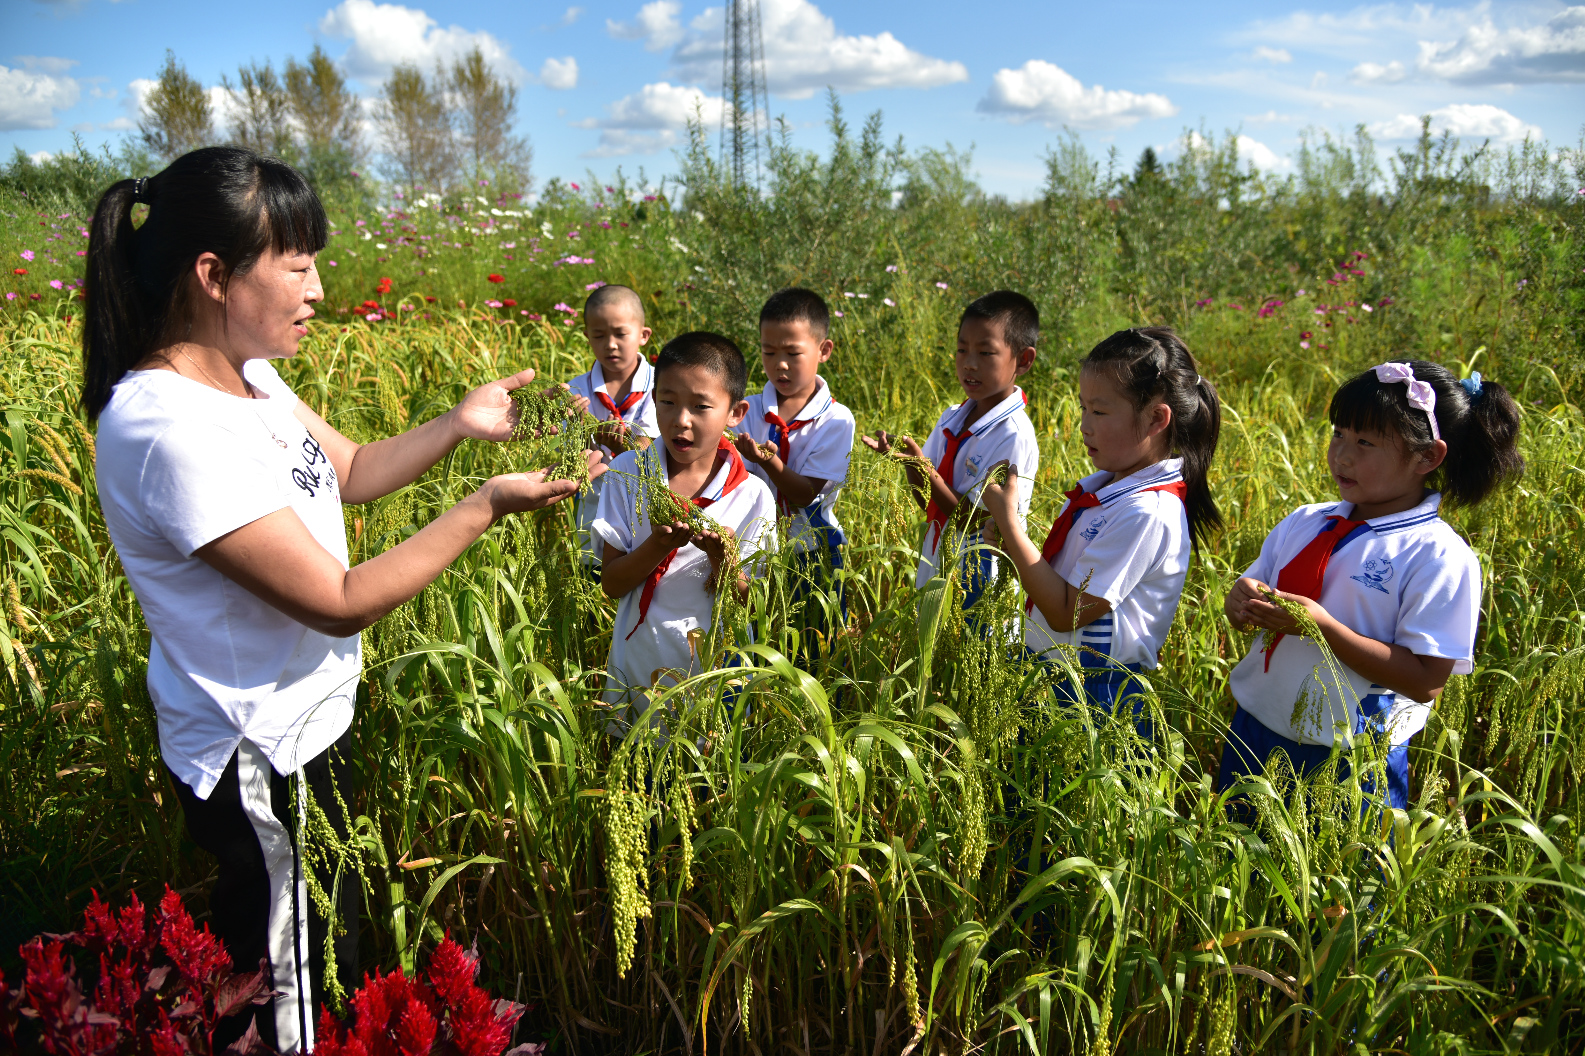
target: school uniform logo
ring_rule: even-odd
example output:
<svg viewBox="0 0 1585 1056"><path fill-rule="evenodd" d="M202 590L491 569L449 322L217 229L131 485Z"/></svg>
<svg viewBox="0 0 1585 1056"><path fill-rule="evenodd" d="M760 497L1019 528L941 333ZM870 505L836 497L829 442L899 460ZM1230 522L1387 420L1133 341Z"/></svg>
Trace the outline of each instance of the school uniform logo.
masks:
<svg viewBox="0 0 1585 1056"><path fill-rule="evenodd" d="M977 478L980 472L981 455L972 455L967 458L965 462L965 466L970 476Z"/></svg>
<svg viewBox="0 0 1585 1056"><path fill-rule="evenodd" d="M1087 527L1081 533L1081 537L1087 542L1092 541L1096 538L1106 522L1106 517L1098 517Z"/></svg>
<svg viewBox="0 0 1585 1056"><path fill-rule="evenodd" d="M1387 585L1392 581L1394 574L1392 564L1387 559L1369 558L1364 563L1360 573L1349 578L1381 593L1390 593Z"/></svg>

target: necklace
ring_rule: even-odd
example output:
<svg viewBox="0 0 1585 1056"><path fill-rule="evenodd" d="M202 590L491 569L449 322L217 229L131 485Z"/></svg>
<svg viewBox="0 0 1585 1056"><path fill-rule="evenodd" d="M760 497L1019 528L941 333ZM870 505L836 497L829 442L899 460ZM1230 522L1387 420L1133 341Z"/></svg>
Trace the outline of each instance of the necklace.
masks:
<svg viewBox="0 0 1585 1056"><path fill-rule="evenodd" d="M178 347L176 350L206 378L213 386L229 395L233 395L228 388L222 385L194 359L183 349ZM256 415L277 446L286 450L290 445L276 434L262 414L260 414L255 406L254 410Z"/></svg>
<svg viewBox="0 0 1585 1056"><path fill-rule="evenodd" d="M219 382L192 357L183 349L179 347L175 350L180 354L204 376L212 386L229 395L234 395L228 388ZM241 398L249 398L245 396Z"/></svg>

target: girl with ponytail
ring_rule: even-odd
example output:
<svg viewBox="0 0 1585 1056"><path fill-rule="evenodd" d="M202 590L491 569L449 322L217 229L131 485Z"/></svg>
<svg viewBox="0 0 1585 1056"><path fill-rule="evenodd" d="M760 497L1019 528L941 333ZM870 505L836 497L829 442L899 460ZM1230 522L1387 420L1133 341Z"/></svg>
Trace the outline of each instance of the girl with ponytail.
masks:
<svg viewBox="0 0 1585 1056"><path fill-rule="evenodd" d="M1080 436L1097 471L1076 483L1040 548L1033 543L1015 517L1019 467L1010 467L1006 485L987 484L982 501L997 524L1003 544L1026 590L1025 649L1043 659L1059 645L1075 646L1085 675L1082 696L1076 687L1064 687L1067 697L1086 700L1110 713L1125 691L1132 673L1155 668L1182 594L1192 547L1222 523L1207 480L1220 432L1220 406L1214 385L1199 375L1193 355L1170 328L1120 330L1103 341L1082 361L1079 388L1082 411ZM1140 716L1144 697L1135 697L1134 716L1141 737L1151 737L1151 724Z"/></svg>
<svg viewBox="0 0 1585 1056"><path fill-rule="evenodd" d="M1232 624L1261 634L1230 678L1237 707L1220 765L1219 788L1228 789L1243 775L1259 776L1271 754L1280 749L1299 776L1339 756L1339 775L1346 775L1355 761L1355 737L1369 734L1380 746L1361 775L1361 786L1379 796L1384 775L1386 806L1408 808L1408 747L1451 674L1470 673L1480 606L1481 572L1477 556L1440 514L1441 504L1476 505L1524 469L1517 447L1519 408L1503 387L1476 374L1462 381L1441 365L1424 361L1386 362L1349 380L1334 395L1328 412L1333 429L1327 459L1340 498L1302 507L1279 523L1265 541L1259 558L1235 584L1224 605ZM1331 665L1279 599L1306 611L1338 662Z"/></svg>
<svg viewBox="0 0 1585 1056"><path fill-rule="evenodd" d="M338 793L353 747L349 733L361 670L360 631L421 591L499 517L568 498L576 484L544 481L544 473L496 476L409 539L350 569L341 502L369 502L415 481L463 439L507 440L517 419L509 391L531 381L532 370L473 389L454 409L397 437L360 445L343 436L295 396L268 361L294 356L323 295L314 259L328 237L325 211L302 176L285 163L239 148L215 147L184 154L157 176L117 182L101 197L93 219L87 263L83 406L98 423L96 476L109 534L152 633L147 678L157 717L161 751L193 841L220 859L211 901L213 927L240 968L268 961L274 998L223 1022L213 1039L218 1052L255 1024L265 1045L285 1053L308 1052L329 962L348 992L357 980L358 883L346 877L321 876L324 891L341 890L333 963L326 960L328 922L308 895L297 845L306 789L346 840ZM137 205L148 207L141 226L133 222Z"/></svg>

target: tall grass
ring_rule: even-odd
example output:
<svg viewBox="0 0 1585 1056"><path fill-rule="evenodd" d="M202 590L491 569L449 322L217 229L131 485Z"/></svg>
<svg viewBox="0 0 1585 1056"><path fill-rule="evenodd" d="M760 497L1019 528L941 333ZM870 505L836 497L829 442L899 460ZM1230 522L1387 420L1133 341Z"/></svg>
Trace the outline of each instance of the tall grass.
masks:
<svg viewBox="0 0 1585 1056"><path fill-rule="evenodd" d="M702 153L685 158L685 197L620 205L629 228L600 228L587 198L536 207L556 225L577 214L601 278L636 277L662 335L702 324L749 339L759 298L777 283L811 281L842 309L828 380L862 427L922 435L955 394L947 348L964 298L999 284L1032 289L1049 321L1029 407L1043 440L1034 520L1043 524L1083 465L1072 371L1079 352L1118 325L1175 321L1224 395L1227 423L1213 481L1230 527L1198 554L1148 699L1162 716L1155 744L1054 701L1048 681L966 626L954 587L912 588L920 522L895 465L857 452L840 514L853 542L843 584L852 620L828 640L803 633L810 616L784 563L756 578L738 665L665 692L666 724L613 736L598 693L613 612L577 561L565 508L498 526L421 596L366 633L367 679L354 730L360 780L351 803L367 891L370 962L406 964L444 932L479 943L493 987L535 1005L526 1023L580 1052L1340 1051L1467 1052L1574 1050L1585 1035L1585 844L1581 843L1585 607L1579 601L1585 424L1578 410L1582 257L1576 210L1553 193L1474 195L1475 160L1424 141L1387 187L1355 146L1320 143L1293 182L1263 185L1228 167L1214 145L1155 178L1111 177L1067 146L1052 154L1051 195L1032 207L984 200L964 178L960 155L885 149L875 122L855 142L835 120L838 149L819 162L783 143L772 162L775 196L751 201L717 184ZM1307 789L1278 773L1245 784L1256 818L1235 821L1210 789L1231 706L1226 675L1248 646L1221 616L1221 596L1281 515L1329 495L1320 411L1342 376L1405 351L1479 370L1514 387L1526 405L1524 482L1455 522L1480 555L1487 582L1475 673L1453 681L1412 751L1414 801L1407 812L1362 811L1357 781ZM91 436L74 409L78 327L68 300L7 314L0 347L8 442L0 461L6 590L0 650L0 854L12 932L59 926L88 891L172 883L202 895L207 865L186 841L160 763L142 672L148 636L107 541L94 497ZM526 366L565 379L588 365L576 327L479 306L496 259L479 251L396 288L415 309L371 325L350 315L316 331L282 374L342 432L369 439L442 412L473 384ZM490 473L544 457L538 450L466 445L409 490L346 513L355 560L389 547ZM566 268L528 263L504 274L534 309L579 291ZM355 305L378 278L336 270L333 301Z"/></svg>

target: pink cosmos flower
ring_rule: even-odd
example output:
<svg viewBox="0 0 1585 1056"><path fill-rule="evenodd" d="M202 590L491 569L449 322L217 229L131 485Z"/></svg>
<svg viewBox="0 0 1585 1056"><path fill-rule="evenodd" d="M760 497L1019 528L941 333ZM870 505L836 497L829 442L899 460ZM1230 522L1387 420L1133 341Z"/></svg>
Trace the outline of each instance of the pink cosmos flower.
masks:
<svg viewBox="0 0 1585 1056"><path fill-rule="evenodd" d="M833 315L840 318L844 316L844 313L840 311L833 311Z"/></svg>
<svg viewBox="0 0 1585 1056"><path fill-rule="evenodd" d="M596 281L585 286L586 291L592 291L603 287L608 284L603 281Z"/></svg>
<svg viewBox="0 0 1585 1056"><path fill-rule="evenodd" d="M570 183L569 185L572 190L577 191L581 189L579 184L575 183Z"/></svg>
<svg viewBox="0 0 1585 1056"><path fill-rule="evenodd" d="M58 279L50 280L49 284L52 288L57 290L61 289L63 285L62 281Z"/></svg>
<svg viewBox="0 0 1585 1056"><path fill-rule="evenodd" d="M485 302L487 306L494 308L498 308L502 307L502 302L494 299L490 299Z"/></svg>
<svg viewBox="0 0 1585 1056"><path fill-rule="evenodd" d="M20 253L21 258L26 261L31 262L35 259L35 253L31 250L22 250Z"/></svg>
<svg viewBox="0 0 1585 1056"><path fill-rule="evenodd" d="M894 264L892 265L887 265L885 269L887 273L894 273L898 271L898 266Z"/></svg>
<svg viewBox="0 0 1585 1056"><path fill-rule="evenodd" d="M883 304L890 306L895 306L895 302L888 298L883 298Z"/></svg>
<svg viewBox="0 0 1585 1056"><path fill-rule="evenodd" d="M1299 341L1301 349L1309 349L1310 345L1310 342L1306 340Z"/></svg>
<svg viewBox="0 0 1585 1056"><path fill-rule="evenodd" d="M935 286L940 289L945 290L949 288L948 284L944 282L936 282Z"/></svg>

